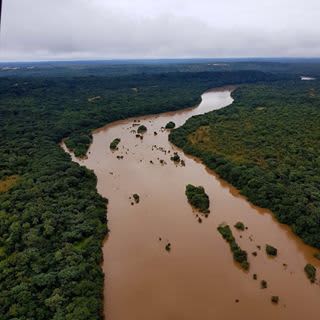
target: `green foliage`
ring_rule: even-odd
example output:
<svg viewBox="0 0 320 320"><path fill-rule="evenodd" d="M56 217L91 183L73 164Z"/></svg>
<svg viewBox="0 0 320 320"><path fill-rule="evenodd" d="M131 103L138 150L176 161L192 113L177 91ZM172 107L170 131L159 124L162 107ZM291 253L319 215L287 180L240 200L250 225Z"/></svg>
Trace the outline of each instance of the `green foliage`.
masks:
<svg viewBox="0 0 320 320"><path fill-rule="evenodd" d="M169 137L171 142L182 148L185 152L201 158L207 166L236 187L254 204L270 209L281 222L290 225L294 232L310 245L320 248L320 194L319 190L320 180L320 81L280 81L269 84L265 84L242 86L232 93L235 100L233 104L225 108L189 119L184 125L172 131Z"/></svg>
<svg viewBox="0 0 320 320"><path fill-rule="evenodd" d="M147 131L147 127L143 125L140 125L137 130L138 133L141 134L145 133Z"/></svg>
<svg viewBox="0 0 320 320"><path fill-rule="evenodd" d="M305 272L308 278L312 283L315 282L316 278L316 267L311 264L307 264L304 269Z"/></svg>
<svg viewBox="0 0 320 320"><path fill-rule="evenodd" d="M190 184L186 185L186 189L185 193L190 204L201 212L204 213L209 213L209 205L210 203L208 195L205 192L204 188L201 186L196 187Z"/></svg>
<svg viewBox="0 0 320 320"><path fill-rule="evenodd" d="M272 246L267 244L265 250L266 248L266 253L271 256L277 256L277 250L276 248Z"/></svg>
<svg viewBox="0 0 320 320"><path fill-rule="evenodd" d="M118 147L119 142L120 144L121 139L119 138L115 138L110 144L110 149L112 150L116 150Z"/></svg>
<svg viewBox="0 0 320 320"><path fill-rule="evenodd" d="M245 270L249 269L250 265L247 258L247 252L241 249L237 243L235 239L229 226L227 225L222 224L217 228L220 233L225 240L229 243L231 251L232 251L234 260L239 263L241 267Z"/></svg>
<svg viewBox="0 0 320 320"><path fill-rule="evenodd" d="M171 129L175 128L175 123L171 121L167 123L165 127L167 129Z"/></svg>
<svg viewBox="0 0 320 320"><path fill-rule="evenodd" d="M238 222L233 226L237 229L243 231L245 230L245 226L242 222Z"/></svg>
<svg viewBox="0 0 320 320"><path fill-rule="evenodd" d="M78 157L83 157L85 156L90 145L92 141L92 135L90 134L73 134L64 140L64 141L69 150L74 152L75 156Z"/></svg>

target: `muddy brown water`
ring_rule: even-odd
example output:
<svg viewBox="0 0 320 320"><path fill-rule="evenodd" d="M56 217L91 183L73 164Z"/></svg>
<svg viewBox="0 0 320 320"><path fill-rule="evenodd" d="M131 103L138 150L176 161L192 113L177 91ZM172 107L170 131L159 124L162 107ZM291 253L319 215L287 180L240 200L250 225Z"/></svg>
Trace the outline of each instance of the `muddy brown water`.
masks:
<svg viewBox="0 0 320 320"><path fill-rule="evenodd" d="M308 261L319 267L319 262L313 257L314 249L306 245L285 226L278 223L269 211L253 206L232 187L195 159L186 155L168 142L168 131L160 129L169 121L174 121L178 127L192 116L224 107L232 103L231 86L205 92L202 96L202 102L199 106L180 111L129 119L112 123L95 131L87 159L77 159L71 154L73 160L93 170L98 178L97 188L99 193L109 199L108 214L110 233L103 246L105 282L104 291L104 312L107 320L141 320L248 319L319 319L320 288L318 283L310 284L302 270ZM249 229L242 232L232 229L238 244L249 253L250 271L245 273L234 261L228 245L217 231L217 227L224 222L232 225L241 220ZM199 224L196 213L188 204L185 194L185 188L188 183L204 186L210 198L210 215ZM137 128L135 120L149 128L142 141L133 133ZM268 258L264 249L267 243L278 248L278 257ZM169 158L175 150L185 161L185 167L175 165ZM112 152L108 147L113 138L121 138L118 151ZM130 197L135 193L140 194L140 203L132 205ZM272 294L281 297L278 306L271 303ZM268 289L260 289L260 282L263 278L268 284ZM167 252L164 247L171 242L171 251ZM259 280L252 280L255 272ZM250 254L257 251L257 258ZM166 164L161 164L159 159L163 159ZM116 156L124 156L120 161Z"/></svg>

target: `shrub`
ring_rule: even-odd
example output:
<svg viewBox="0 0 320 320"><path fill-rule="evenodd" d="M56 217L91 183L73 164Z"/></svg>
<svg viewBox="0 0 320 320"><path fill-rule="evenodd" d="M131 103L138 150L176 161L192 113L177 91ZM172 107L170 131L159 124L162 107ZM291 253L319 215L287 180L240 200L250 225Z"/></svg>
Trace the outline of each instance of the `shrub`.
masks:
<svg viewBox="0 0 320 320"><path fill-rule="evenodd" d="M267 287L267 281L263 280L262 279L260 283L261 289L266 289Z"/></svg>
<svg viewBox="0 0 320 320"><path fill-rule="evenodd" d="M180 162L180 157L176 152L170 159L175 162Z"/></svg>
<svg viewBox="0 0 320 320"><path fill-rule="evenodd" d="M267 244L266 247L266 253L271 256L277 256L277 250L276 248L272 246Z"/></svg>
<svg viewBox="0 0 320 320"><path fill-rule="evenodd" d="M138 194L133 194L133 197L136 203L139 203L140 199L140 198Z"/></svg>
<svg viewBox="0 0 320 320"><path fill-rule="evenodd" d="M173 129L175 127L175 123L171 121L167 123L165 127L167 129Z"/></svg>
<svg viewBox="0 0 320 320"><path fill-rule="evenodd" d="M118 144L119 144L121 140L120 138L117 138L113 140L110 144L110 149L113 150L119 149L118 148Z"/></svg>
<svg viewBox="0 0 320 320"><path fill-rule="evenodd" d="M243 231L245 230L245 226L242 222L238 222L233 226L237 229Z"/></svg>
<svg viewBox="0 0 320 320"><path fill-rule="evenodd" d="M312 283L315 282L316 276L316 267L312 266L314 265L308 264L307 264L304 269L305 272L307 276Z"/></svg>
<svg viewBox="0 0 320 320"><path fill-rule="evenodd" d="M138 133L142 134L146 132L147 131L147 127L143 125L140 125L137 130Z"/></svg>

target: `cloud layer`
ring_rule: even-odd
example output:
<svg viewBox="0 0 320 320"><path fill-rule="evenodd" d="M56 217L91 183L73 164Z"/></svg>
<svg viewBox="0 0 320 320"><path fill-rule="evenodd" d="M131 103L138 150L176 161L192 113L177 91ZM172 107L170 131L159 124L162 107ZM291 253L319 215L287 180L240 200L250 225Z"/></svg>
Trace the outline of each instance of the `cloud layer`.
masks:
<svg viewBox="0 0 320 320"><path fill-rule="evenodd" d="M2 25L0 39L0 60L91 59L206 57L249 57L288 56L292 57L311 56L315 57L320 56L320 24L319 20L320 0L307 0L303 2L299 0L270 0L263 3L251 0L226 0L222 1L206 0L191 1L173 0L130 0L9 0L4 2Z"/></svg>

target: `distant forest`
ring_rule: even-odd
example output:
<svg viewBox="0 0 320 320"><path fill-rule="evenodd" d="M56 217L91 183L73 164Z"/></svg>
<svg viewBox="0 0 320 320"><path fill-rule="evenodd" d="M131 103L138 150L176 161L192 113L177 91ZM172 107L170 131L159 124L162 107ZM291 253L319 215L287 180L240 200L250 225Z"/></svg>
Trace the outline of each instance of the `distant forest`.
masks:
<svg viewBox="0 0 320 320"><path fill-rule="evenodd" d="M102 298L103 276L100 264L102 259L101 244L107 232L106 207L108 202L98 194L96 188L96 178L91 171L72 162L69 156L58 146L62 139L67 138L66 143L79 155L84 155L91 140L91 130L113 121L133 116L175 110L199 103L201 93L210 88L231 84L267 82L296 77L251 71L219 72L179 72L155 74L148 73L122 76L100 76L98 67L94 76L81 73L76 76L68 71L66 77L58 67L58 77L45 70L33 77L13 74L0 78L0 132L1 136L0 175L0 319L75 320L102 318Z"/></svg>
<svg viewBox="0 0 320 320"><path fill-rule="evenodd" d="M262 207L271 209L280 222L290 225L294 232L310 245L320 248L320 90L320 81L281 81L272 83L241 86L233 94L235 102L226 108L191 118L181 127L173 131L170 136L170 140L188 153L201 158L206 165L236 187L253 203Z"/></svg>

